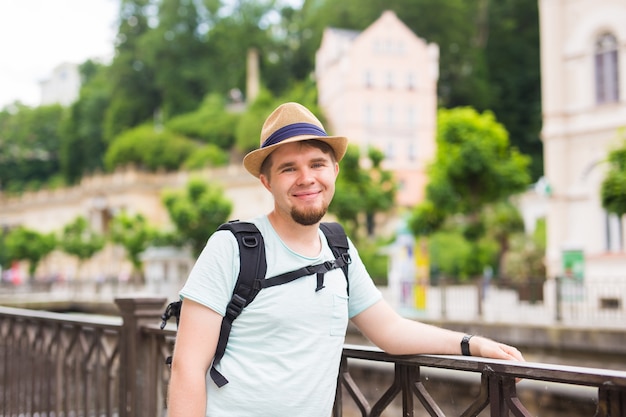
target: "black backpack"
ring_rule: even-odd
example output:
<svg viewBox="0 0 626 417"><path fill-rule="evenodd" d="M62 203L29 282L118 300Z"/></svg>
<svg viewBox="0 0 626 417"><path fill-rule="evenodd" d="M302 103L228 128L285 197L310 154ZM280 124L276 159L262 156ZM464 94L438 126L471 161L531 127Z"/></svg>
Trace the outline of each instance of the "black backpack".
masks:
<svg viewBox="0 0 626 417"><path fill-rule="evenodd" d="M341 267L346 278L348 294L349 294L348 266L351 262L346 234L340 224L332 222L321 223L320 227L324 234L333 253L335 260L305 267L265 279L267 265L263 237L255 225L249 222L231 221L220 226L217 230L229 230L236 236L240 253L240 270L230 302L227 306L225 315L222 321L216 352L210 372L211 377L219 388L229 382L215 367L220 361L224 354L233 322L247 305L251 303L261 289L284 284L305 276L316 274L317 278L316 292L324 288L324 273ZM178 326L182 301L177 301L169 304L162 316L161 330L170 318L175 317ZM166 364L171 365L172 356L166 359Z"/></svg>

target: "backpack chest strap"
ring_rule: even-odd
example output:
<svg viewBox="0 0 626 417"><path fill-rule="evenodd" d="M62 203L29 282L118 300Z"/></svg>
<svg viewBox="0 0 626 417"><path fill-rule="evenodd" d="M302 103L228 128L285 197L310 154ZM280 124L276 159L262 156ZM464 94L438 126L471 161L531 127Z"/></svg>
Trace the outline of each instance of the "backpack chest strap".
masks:
<svg viewBox="0 0 626 417"><path fill-rule="evenodd" d="M320 274L322 277L325 273L335 269L342 268L351 263L351 259L349 253L345 253L334 260L308 266L292 271L288 272L263 280L256 281L261 289L284 284L295 280L302 277L317 274L319 280ZM316 291L320 289L318 284Z"/></svg>

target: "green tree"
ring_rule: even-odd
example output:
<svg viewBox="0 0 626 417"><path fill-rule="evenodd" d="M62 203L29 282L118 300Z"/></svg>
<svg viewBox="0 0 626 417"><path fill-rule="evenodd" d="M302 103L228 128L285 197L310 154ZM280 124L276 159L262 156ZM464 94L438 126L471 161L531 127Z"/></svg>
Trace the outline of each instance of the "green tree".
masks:
<svg viewBox="0 0 626 417"><path fill-rule="evenodd" d="M18 260L25 260L29 262L29 276L32 281L34 279L34 275L40 261L47 255L55 249L56 245L56 240L54 234L45 234L21 226L12 230L6 235L4 243L7 251L7 257L9 261Z"/></svg>
<svg viewBox="0 0 626 417"><path fill-rule="evenodd" d="M260 135L262 126L266 118L277 105L277 101L273 95L267 90L262 90L254 102L247 108L245 113L241 115L235 132L236 136L235 148L242 154L259 147Z"/></svg>
<svg viewBox="0 0 626 417"><path fill-rule="evenodd" d="M246 92L247 61L248 51L255 48L259 51L261 70L260 75L263 80L268 75L264 68L267 62L273 60L280 61L280 55L274 54L272 32L272 15L276 13L274 0L239 0L235 2L222 3L223 5L218 18L212 21L212 26L206 35L210 50L210 61L207 68L211 71L206 91L217 92L224 94L234 88ZM280 68L283 77L290 78L290 74L284 72L284 68Z"/></svg>
<svg viewBox="0 0 626 417"><path fill-rule="evenodd" d="M490 86L490 96L488 106L509 132L511 141L522 153L531 156L530 174L534 181L541 177L543 170L543 147L540 137L542 119L541 100L540 47L538 2L533 0L511 0L499 2L489 1L488 30L488 40L485 45L486 63L488 70L488 82Z"/></svg>
<svg viewBox="0 0 626 417"><path fill-rule="evenodd" d="M609 167L602 182L600 191L602 207L608 212L616 215L621 218L626 212L626 134L619 145L608 153L607 160Z"/></svg>
<svg viewBox="0 0 626 417"><path fill-rule="evenodd" d="M80 66L80 70L83 82L80 91L78 100L71 105L61 126L60 165L61 171L67 183L73 184L79 181L83 175L95 172L103 169L103 160L106 149L106 144L103 133L103 119L110 101L107 69L104 65L88 60Z"/></svg>
<svg viewBox="0 0 626 417"><path fill-rule="evenodd" d="M59 151L60 138L59 131L64 109L59 105L44 106L33 108L21 105L16 105L13 112L6 111L0 112L0 184L4 190L19 191L29 186L35 189L46 183L53 177L59 173Z"/></svg>
<svg viewBox="0 0 626 417"><path fill-rule="evenodd" d="M364 230L365 234L371 237L374 233L374 218L377 213L386 212L392 208L396 190L396 184L390 172L381 167L383 156L382 152L374 148L369 148L367 158L362 159L358 146L350 145L341 163L341 167L337 181L335 195L329 209L349 230L351 235L358 236L360 230ZM368 169L363 167L363 159L367 160Z"/></svg>
<svg viewBox="0 0 626 417"><path fill-rule="evenodd" d="M429 166L429 182L426 188L426 199L413 209L409 224L413 233L417 235L430 235L441 230L461 230L465 239L474 244L471 260L488 259L480 254L486 252L481 247L485 242L485 234L487 227L485 223L486 209L492 205L491 226L501 246L501 252L506 250L507 240L506 231L497 235L497 225L503 228L517 226L519 218L510 214L505 208L510 206L500 204L514 194L523 191L531 181L528 170L529 158L510 147L506 130L498 123L490 112L479 113L469 107L449 110L443 109L438 112L437 151L434 162ZM473 265L470 269L475 273L482 270L483 265Z"/></svg>
<svg viewBox="0 0 626 417"><path fill-rule="evenodd" d="M211 56L211 51L205 40L202 20L200 15L205 9L200 2L189 0L170 0L158 2L157 26L141 35L139 41L140 49L137 51L144 60L147 66L153 69L154 79L154 86L161 100L160 105L160 111L165 121L175 115L192 111L197 108L207 90L208 78L211 71L206 71L209 67Z"/></svg>
<svg viewBox="0 0 626 417"><path fill-rule="evenodd" d="M79 264L78 270L79 275L83 263L104 248L106 241L104 236L91 228L86 218L82 216L78 216L74 220L63 227L59 241L59 245L61 250L78 258Z"/></svg>
<svg viewBox="0 0 626 417"><path fill-rule="evenodd" d="M133 267L133 277L137 277L138 283L143 283L142 262L140 256L151 244L157 233L148 223L147 219L141 214L136 214L132 216L122 211L112 219L108 233L112 242L120 245L125 249L127 256Z"/></svg>
<svg viewBox="0 0 626 417"><path fill-rule="evenodd" d="M156 130L152 125L143 125L126 131L117 137L108 148L105 157L105 167L109 170L114 170L117 166L134 165L149 171L156 171L160 169L171 171L179 169L186 159L197 149L198 145L187 138L176 134L168 130Z"/></svg>
<svg viewBox="0 0 626 417"><path fill-rule="evenodd" d="M226 166L229 161L229 154L213 144L209 144L199 148L186 159L182 165L182 168L188 170L194 170L201 169L205 167L213 167Z"/></svg>
<svg viewBox="0 0 626 417"><path fill-rule="evenodd" d="M204 247L208 239L221 224L227 221L232 211L232 203L223 194L223 190L218 186L206 182L198 178L194 178L189 181L184 191L168 191L164 193L163 200L171 219L180 234L184 236L186 242L191 246L194 256L198 256Z"/></svg>
<svg viewBox="0 0 626 417"><path fill-rule="evenodd" d="M505 255L510 249L511 238L517 234L524 234L524 224L522 216L517 207L508 201L501 201L486 207L483 214L485 219L487 233L498 245L498 251L496 264L497 268L497 274L500 278L504 272L504 263Z"/></svg>
<svg viewBox="0 0 626 417"><path fill-rule="evenodd" d="M528 283L529 279L546 278L545 253L546 246L545 225L545 218L542 218L537 221L534 233L531 237L525 233L517 233L511 236L510 241L510 249L506 254L503 260L503 276L510 279L514 282L524 283Z"/></svg>
<svg viewBox="0 0 626 417"><path fill-rule="evenodd" d="M200 106L194 111L176 116L166 122L165 127L174 132L205 143L214 145L226 150L230 150L233 146L235 142L235 132L239 117L239 114L227 110L226 105L226 100L219 94L213 93L206 96Z"/></svg>
<svg viewBox="0 0 626 417"><path fill-rule="evenodd" d="M118 32L116 40L116 52L108 72L108 80L111 90L111 100L106 110L104 122L104 137L107 142L125 130L136 126L152 119L161 105L162 99L155 84L155 69L144 55L147 52L142 50L142 37L151 30L149 23L149 18L155 18L153 5L151 0L121 0Z"/></svg>
<svg viewBox="0 0 626 417"><path fill-rule="evenodd" d="M417 206L414 211L415 215L411 222L413 232L417 234L426 234L430 231L418 227L425 222L416 216L425 211L422 205L430 204L438 210L442 219L462 213L468 220L468 237L481 230L481 211L488 204L497 202L525 189L531 180L528 171L529 158L510 147L507 133L503 126L498 123L490 112L478 113L470 108L441 109L438 116L437 149L435 159L429 168L429 182L426 188L426 202Z"/></svg>

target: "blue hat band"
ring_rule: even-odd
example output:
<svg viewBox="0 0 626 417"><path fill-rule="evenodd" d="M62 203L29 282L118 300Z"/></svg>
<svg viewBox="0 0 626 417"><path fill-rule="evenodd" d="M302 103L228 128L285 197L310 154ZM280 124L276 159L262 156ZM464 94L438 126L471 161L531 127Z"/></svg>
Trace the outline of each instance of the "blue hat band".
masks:
<svg viewBox="0 0 626 417"><path fill-rule="evenodd" d="M307 123L294 123L281 128L276 131L265 140L261 146L262 148L277 144L286 139L297 136L304 135L327 136L327 133L319 127L315 125Z"/></svg>

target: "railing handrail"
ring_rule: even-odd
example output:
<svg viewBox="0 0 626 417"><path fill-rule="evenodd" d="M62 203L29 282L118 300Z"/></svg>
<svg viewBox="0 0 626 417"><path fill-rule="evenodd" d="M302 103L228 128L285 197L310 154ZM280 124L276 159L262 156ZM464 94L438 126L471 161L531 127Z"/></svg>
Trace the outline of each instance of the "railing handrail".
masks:
<svg viewBox="0 0 626 417"><path fill-rule="evenodd" d="M343 348L343 355L348 358L403 364L481 373L489 369L524 379L564 383L572 385L587 386L599 386L605 384L612 384L626 389L626 371L613 370L602 368L586 367L535 362L519 362L476 357L468 357L457 355L435 355L429 354L407 355L391 355L374 346L352 344L346 343ZM158 334L168 337L176 337L176 328L170 324L162 330L157 324L143 326L142 331L147 334Z"/></svg>
<svg viewBox="0 0 626 417"><path fill-rule="evenodd" d="M44 320L54 322L61 322L65 324L78 325L87 325L91 327L118 328L122 326L122 317L87 314L76 314L60 313L27 309L11 307L0 306L0 315L37 320Z"/></svg>
<svg viewBox="0 0 626 417"><path fill-rule="evenodd" d="M522 362L501 360L478 357L469 357L453 355L432 355L428 354L412 355L390 355L375 347L358 345L345 344L343 350L345 358L360 359L406 365L412 365L480 373L487 372L495 372L519 378L562 383L584 386L593 386L597 387L608 384L626 389L626 371L611 370L602 368L581 367L568 365L561 365L533 362Z"/></svg>

